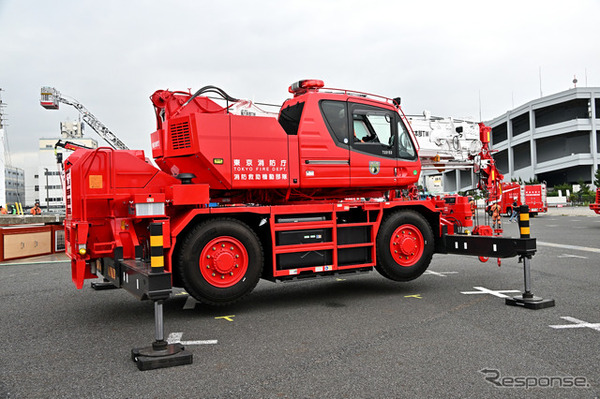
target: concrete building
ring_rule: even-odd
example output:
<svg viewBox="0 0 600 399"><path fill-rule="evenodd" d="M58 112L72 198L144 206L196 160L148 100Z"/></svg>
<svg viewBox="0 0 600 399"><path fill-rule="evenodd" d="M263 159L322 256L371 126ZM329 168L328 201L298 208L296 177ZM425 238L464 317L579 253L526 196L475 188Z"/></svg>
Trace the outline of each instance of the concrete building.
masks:
<svg viewBox="0 0 600 399"><path fill-rule="evenodd" d="M6 106L0 95L0 205L4 207L10 204L19 203L24 206L25 200L25 177L23 169L12 167L9 162L10 158L7 154L7 149L5 133L6 118L4 110Z"/></svg>
<svg viewBox="0 0 600 399"><path fill-rule="evenodd" d="M19 203L23 206L25 206L25 177L24 170L20 168L9 166L5 166L4 170L5 170L4 180L5 184L5 202L0 205Z"/></svg>
<svg viewBox="0 0 600 399"><path fill-rule="evenodd" d="M521 178L524 182L536 178L539 182L546 181L550 187L565 183L573 184L581 180L587 183L593 182L594 174L597 169L600 155L600 87L578 87L572 89L533 100L487 123L492 127L492 148L497 151L494 155L498 168L505 176L505 181Z"/></svg>

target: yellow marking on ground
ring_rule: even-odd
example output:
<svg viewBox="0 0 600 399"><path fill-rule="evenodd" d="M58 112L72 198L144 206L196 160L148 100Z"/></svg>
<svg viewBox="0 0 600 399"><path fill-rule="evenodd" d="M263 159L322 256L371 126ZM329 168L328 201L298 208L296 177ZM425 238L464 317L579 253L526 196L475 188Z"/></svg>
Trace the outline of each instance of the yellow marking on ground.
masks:
<svg viewBox="0 0 600 399"><path fill-rule="evenodd" d="M234 319L235 315L227 315L229 316L225 316L215 317L215 319L224 319L228 321L233 322L233 317Z"/></svg>
<svg viewBox="0 0 600 399"><path fill-rule="evenodd" d="M406 298L413 298L422 299L421 294L415 294L413 295L408 295L404 297Z"/></svg>

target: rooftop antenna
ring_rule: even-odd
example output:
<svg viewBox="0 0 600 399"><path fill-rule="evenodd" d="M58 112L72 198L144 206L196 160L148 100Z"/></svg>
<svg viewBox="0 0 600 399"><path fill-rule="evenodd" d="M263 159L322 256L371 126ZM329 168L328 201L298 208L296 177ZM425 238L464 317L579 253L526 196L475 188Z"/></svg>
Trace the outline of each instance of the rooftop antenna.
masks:
<svg viewBox="0 0 600 399"><path fill-rule="evenodd" d="M482 117L481 104L481 90L479 90L479 121L482 121Z"/></svg>
<svg viewBox="0 0 600 399"><path fill-rule="evenodd" d="M539 79L540 93L540 97L543 97L542 88L542 80L541 69L541 65L539 68Z"/></svg>
<svg viewBox="0 0 600 399"><path fill-rule="evenodd" d="M573 85L574 83L574 88L578 87L577 86L577 83L578 81L575 75L574 74Z"/></svg>

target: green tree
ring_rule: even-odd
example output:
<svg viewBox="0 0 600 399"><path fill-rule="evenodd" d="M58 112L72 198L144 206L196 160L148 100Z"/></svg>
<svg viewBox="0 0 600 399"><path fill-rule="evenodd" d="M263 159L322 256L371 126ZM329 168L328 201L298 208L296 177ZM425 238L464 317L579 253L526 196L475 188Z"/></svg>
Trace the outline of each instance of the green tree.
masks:
<svg viewBox="0 0 600 399"><path fill-rule="evenodd" d="M600 188L600 169L597 169L595 173L594 178L593 184L598 188Z"/></svg>

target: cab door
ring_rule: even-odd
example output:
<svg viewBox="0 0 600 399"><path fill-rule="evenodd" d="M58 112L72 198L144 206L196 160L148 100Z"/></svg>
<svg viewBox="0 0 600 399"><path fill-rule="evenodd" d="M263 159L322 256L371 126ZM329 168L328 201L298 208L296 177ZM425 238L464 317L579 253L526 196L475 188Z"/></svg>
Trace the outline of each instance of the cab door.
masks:
<svg viewBox="0 0 600 399"><path fill-rule="evenodd" d="M396 173L397 159L396 130L397 116L394 111L369 105L356 103L349 103L349 108L351 121L350 138L350 187L388 187L397 185Z"/></svg>

